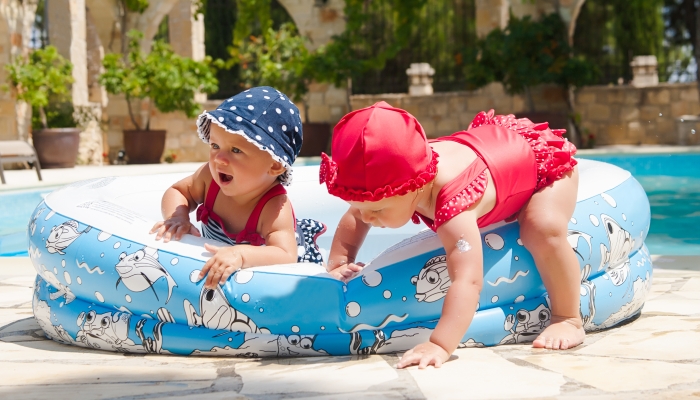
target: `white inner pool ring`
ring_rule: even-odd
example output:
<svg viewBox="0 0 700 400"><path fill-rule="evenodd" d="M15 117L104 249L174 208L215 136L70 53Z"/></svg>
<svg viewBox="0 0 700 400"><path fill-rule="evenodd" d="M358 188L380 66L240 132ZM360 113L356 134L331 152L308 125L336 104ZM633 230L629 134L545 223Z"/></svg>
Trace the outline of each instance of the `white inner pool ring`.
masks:
<svg viewBox="0 0 700 400"><path fill-rule="evenodd" d="M363 261L377 256L359 275L346 284L331 278L319 264L298 264L258 267L239 271L217 290L207 290L194 278L209 256L202 244L213 241L187 235L183 240L163 243L147 233L160 217L160 200L165 190L185 174L101 178L80 182L55 190L37 207L28 225L29 254L37 273L33 304L35 317L48 336L59 342L111 351L259 357L368 354L404 351L428 339L439 317L449 282L443 248L434 233L412 223L398 230L372 229L358 258ZM652 263L644 243L650 224L649 202L643 189L627 171L601 162L580 160L580 183L575 213L569 225L568 241L581 265L581 314L587 331L608 328L639 314L651 285ZM476 315L460 346L475 347L532 341L550 321L549 301L531 256L520 242L518 223L500 223L481 229L484 253L484 282ZM295 181L288 191L298 217L323 221L330 230L318 240L326 255L336 226L348 204L329 195L318 182L318 167L295 167Z"/></svg>

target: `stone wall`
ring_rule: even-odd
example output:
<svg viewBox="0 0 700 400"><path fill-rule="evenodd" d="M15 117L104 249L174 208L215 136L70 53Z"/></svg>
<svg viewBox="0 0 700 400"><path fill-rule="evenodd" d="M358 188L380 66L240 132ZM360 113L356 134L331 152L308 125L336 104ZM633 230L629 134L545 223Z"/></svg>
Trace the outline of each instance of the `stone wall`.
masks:
<svg viewBox="0 0 700 400"><path fill-rule="evenodd" d="M581 126L595 136L596 145L633 144L679 144L679 129L684 129L686 145L700 145L700 119L690 119L681 123L679 119L684 115L700 114L700 105L696 83L683 84L662 84L656 87L636 88L629 86L598 86L579 89L575 94L575 107L581 118ZM493 109L500 114L526 114L526 103L523 96L511 96L505 93L500 84L492 84L479 90L455 92L437 93L431 96L411 96L407 94L355 95L350 98L352 110L368 106L378 101L385 101L394 106L405 109L418 118L430 138L447 135L466 128L478 111ZM163 129L167 131L165 155L175 154L178 162L208 160L208 147L197 137L195 119L189 119L182 113L163 114L152 110L151 129ZM122 129L134 129L128 117L125 99L111 96L106 112L110 116L107 130L110 159L114 159L117 151L123 147ZM546 86L532 90L537 112L567 114L568 110L563 91L557 86ZM221 101L213 100L202 103L202 109L214 109ZM340 97L344 90L335 94ZM698 134L691 134L693 128Z"/></svg>
<svg viewBox="0 0 700 400"><path fill-rule="evenodd" d="M188 118L181 112L163 114L152 108L150 128L155 130L160 129L166 130L166 142L163 157L174 154L176 162L203 161L208 160L208 147L197 137L195 119ZM115 160L118 151L123 148L123 129L135 129L129 117L126 101L123 96L110 96L109 104L104 113L109 116L106 122L107 140L107 150L110 160ZM219 105L220 101L216 100L202 102L202 109L210 110ZM135 115L145 114L138 109L134 109ZM142 118L138 116L138 122L142 124ZM142 104L145 111L148 104Z"/></svg>
<svg viewBox="0 0 700 400"><path fill-rule="evenodd" d="M428 96L410 96L406 94L355 95L351 97L352 109L358 109L371 105L379 101L385 101L392 105L406 110L415 116L424 128L428 136L432 138L447 135L466 128L478 112L493 109L500 114L518 114L526 112L526 102L523 96L511 96L505 93L501 84L495 83L474 91L444 92ZM567 113L567 107L565 93L561 88L554 86L543 86L532 90L533 101L537 112Z"/></svg>
<svg viewBox="0 0 700 400"><path fill-rule="evenodd" d="M685 84L661 84L653 87L637 88L628 85L620 86L596 86L579 89L575 95L577 112L581 115L581 126L594 135L596 145L630 144L678 144L677 123L681 116L691 114L700 115L700 104L696 82ZM691 134L688 138L688 144L698 144L697 138Z"/></svg>

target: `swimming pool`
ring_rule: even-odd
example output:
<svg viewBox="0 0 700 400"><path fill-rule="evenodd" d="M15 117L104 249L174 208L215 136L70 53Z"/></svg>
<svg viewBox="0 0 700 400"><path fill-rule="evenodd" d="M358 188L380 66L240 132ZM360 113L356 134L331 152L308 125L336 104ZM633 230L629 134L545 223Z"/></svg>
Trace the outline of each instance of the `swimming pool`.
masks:
<svg viewBox="0 0 700 400"><path fill-rule="evenodd" d="M0 256L27 256L27 227L30 216L36 207L43 199L46 195L58 187L50 187L37 190L32 190L4 193L0 193Z"/></svg>
<svg viewBox="0 0 700 400"><path fill-rule="evenodd" d="M630 171L642 185L647 193L651 207L651 223L650 230L645 242L652 254L675 255L700 255L700 153L675 153L671 154L646 154L582 155L578 157L608 162Z"/></svg>
<svg viewBox="0 0 700 400"><path fill-rule="evenodd" d="M582 154L578 157L607 162L629 170L640 182L648 194L651 206L652 222L646 244L652 254L675 255L700 255L700 152L696 153L652 154ZM0 195L0 256L16 256L27 255L26 242L26 229L31 213L44 196L56 188L43 188L35 191L12 192Z"/></svg>

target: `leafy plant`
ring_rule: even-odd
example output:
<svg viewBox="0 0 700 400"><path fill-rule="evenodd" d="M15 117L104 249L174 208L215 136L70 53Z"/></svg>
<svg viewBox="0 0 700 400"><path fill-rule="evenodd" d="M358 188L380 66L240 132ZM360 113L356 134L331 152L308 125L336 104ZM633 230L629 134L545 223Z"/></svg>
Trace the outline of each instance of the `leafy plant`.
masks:
<svg viewBox="0 0 700 400"><path fill-rule="evenodd" d="M241 42L234 53L236 57L231 59L231 65L240 65L242 82L248 87L266 85L274 87L287 94L295 102L303 102L303 97L308 91L308 87L313 75L307 68L309 53L305 45L306 40L298 34L294 25L290 23L285 23L276 31L270 26L264 34L256 37L252 36L246 41Z"/></svg>
<svg viewBox="0 0 700 400"><path fill-rule="evenodd" d="M394 0L390 2L387 26L391 28L385 33L385 39L378 42L368 43L365 39L365 33L368 28L368 22L375 11L372 7L381 7L380 2L369 2L365 0L346 0L344 12L346 19L346 27L343 33L333 37L333 41L327 45L319 48L311 56L309 62L309 70L314 72L316 80L330 82L338 86L345 85L349 79L359 76L369 71L381 70L385 65L387 61L395 57L400 51L408 46L412 36L412 30L421 17L421 13L428 0Z"/></svg>
<svg viewBox="0 0 700 400"><path fill-rule="evenodd" d="M99 80L110 94L125 94L130 118L136 129L142 130L134 115L131 103L134 99L151 99L148 103L148 119L145 124L145 130L150 130L150 108L152 104L161 112L183 111L190 118L195 117L200 110L200 106L195 100L195 93L214 93L217 89L217 81L214 74L215 68L222 65L219 61L214 61L209 57L200 62L175 54L169 45L160 41L154 42L152 50L147 56L141 51L139 43L143 36L141 32L133 30L128 33L129 43L125 62L120 54L107 54L103 61L104 71Z"/></svg>
<svg viewBox="0 0 700 400"><path fill-rule="evenodd" d="M512 15L505 29L495 29L484 38L478 41L471 62L467 63L465 72L469 87L475 89L495 81L502 83L509 94L518 94L525 93L530 111L535 108L530 92L531 87L539 84L552 83L567 87L572 86L577 87L596 82L599 73L595 65L581 58L571 56L572 52L567 40L566 27L560 16L555 13L545 16L539 21L533 21L529 15L519 19Z"/></svg>
<svg viewBox="0 0 700 400"><path fill-rule="evenodd" d="M64 128L75 127L78 125L73 117L74 110L72 102L64 100L59 101L54 99L50 99L42 114L39 107L33 107L31 119L32 127L35 130L44 129L48 127L53 128ZM42 120L42 115L46 118L46 127Z"/></svg>
<svg viewBox="0 0 700 400"><path fill-rule="evenodd" d="M177 158L177 154L173 151L171 149L164 157L164 161L167 163L171 163L175 162Z"/></svg>
<svg viewBox="0 0 700 400"><path fill-rule="evenodd" d="M25 56L16 57L13 61L5 66L8 76L8 84L2 88L14 92L18 100L28 103L38 112L38 125L46 129L56 121L55 114L62 114L57 110L52 110L47 116L47 107L54 99L60 102L69 92L70 86L73 82L72 73L72 64L58 53L57 49L53 46L48 46L43 49L37 49Z"/></svg>
<svg viewBox="0 0 700 400"><path fill-rule="evenodd" d="M350 78L357 77L368 71L381 70L389 59L408 46L415 23L428 0L392 0L387 7L388 29L384 38L376 43L368 43L363 36L368 28L368 20L381 4L364 0L346 0L344 12L346 20L346 29L342 34L334 36L332 42L312 52L305 49L305 39L300 36L292 24L284 23L275 31L270 13L271 0L237 0L237 18L230 50L233 60L230 65L241 65L242 80L246 86L267 84L280 88L299 102L307 92L311 81L330 82L338 86L344 86ZM256 29L263 33L257 36L251 35Z"/></svg>

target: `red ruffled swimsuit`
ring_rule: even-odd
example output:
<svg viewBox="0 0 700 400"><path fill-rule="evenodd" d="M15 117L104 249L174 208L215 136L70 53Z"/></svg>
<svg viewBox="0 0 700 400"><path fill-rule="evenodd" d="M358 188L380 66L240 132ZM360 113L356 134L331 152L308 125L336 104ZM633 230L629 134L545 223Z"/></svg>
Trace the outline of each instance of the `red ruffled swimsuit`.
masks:
<svg viewBox="0 0 700 400"><path fill-rule="evenodd" d="M517 213L536 191L551 184L573 169L577 162L573 157L576 152L576 147L561 136L566 132L562 129L550 130L547 122L536 124L525 118L517 119L512 115L495 115L493 110L477 114L468 129L433 141L453 141L467 146L474 150L478 158L457 177L443 186L436 199L435 221L418 213L414 213L413 220L417 223L422 220L435 232L441 225L468 208L482 197L487 186L486 168L491 174L496 192L496 204L490 212L478 219L478 226L482 227L514 217Z"/></svg>

